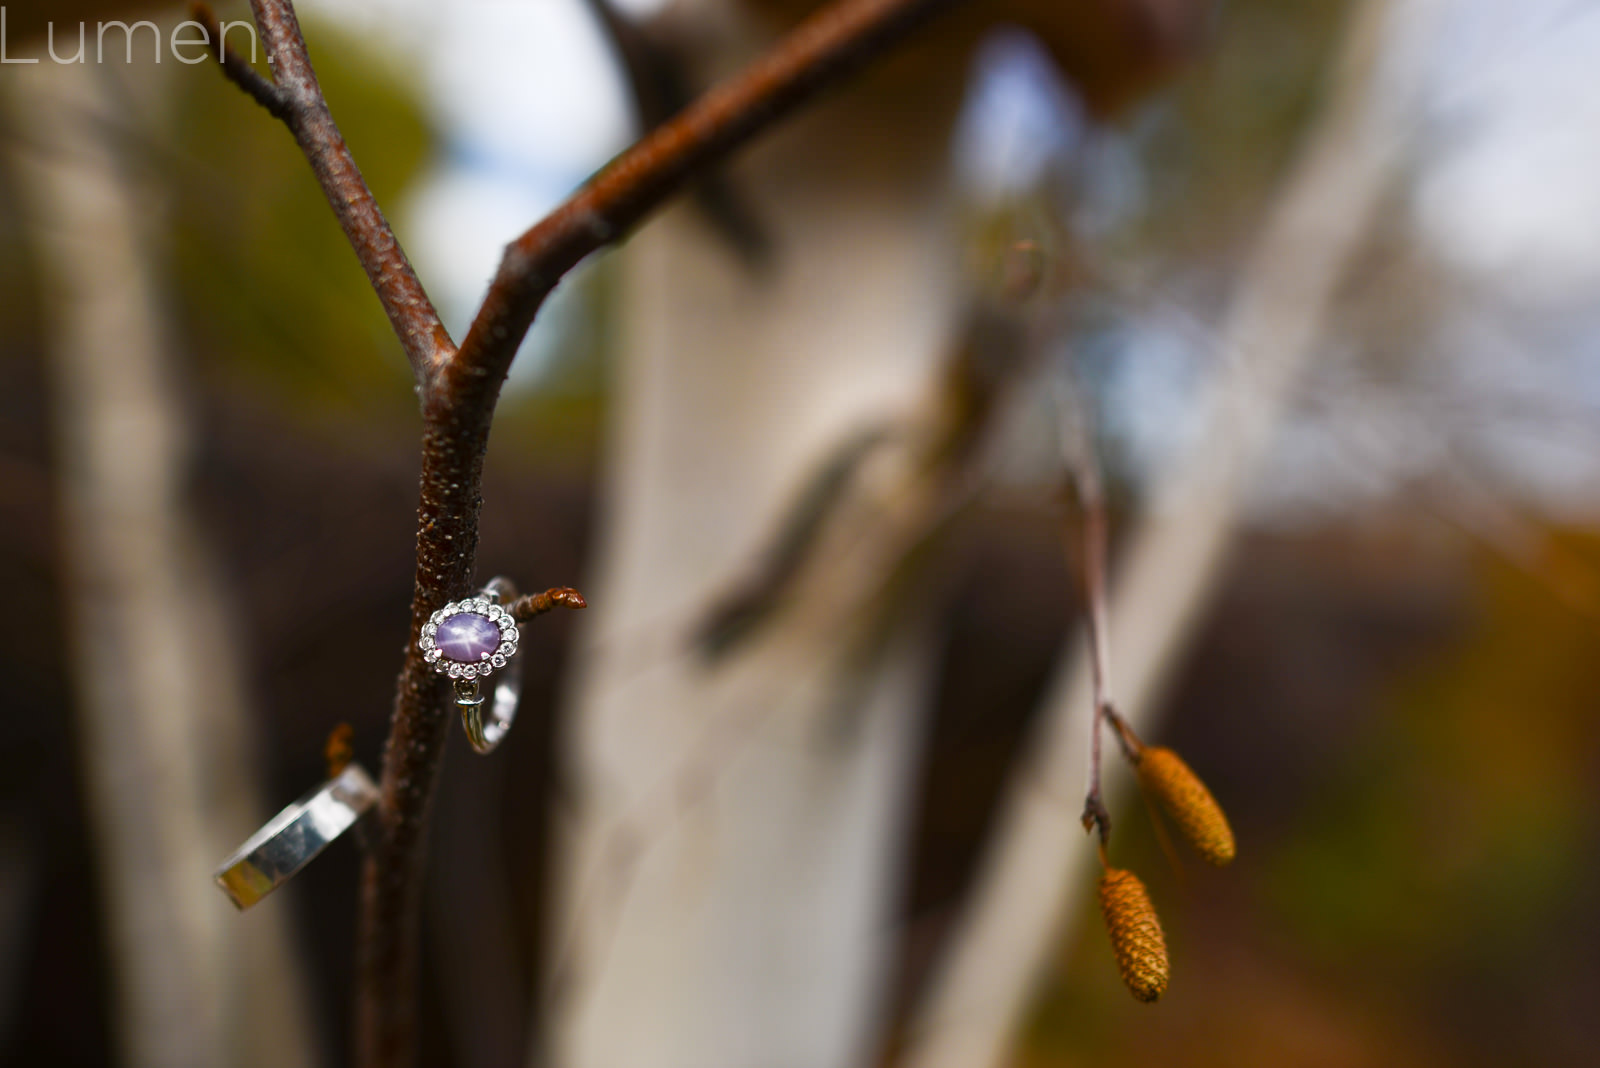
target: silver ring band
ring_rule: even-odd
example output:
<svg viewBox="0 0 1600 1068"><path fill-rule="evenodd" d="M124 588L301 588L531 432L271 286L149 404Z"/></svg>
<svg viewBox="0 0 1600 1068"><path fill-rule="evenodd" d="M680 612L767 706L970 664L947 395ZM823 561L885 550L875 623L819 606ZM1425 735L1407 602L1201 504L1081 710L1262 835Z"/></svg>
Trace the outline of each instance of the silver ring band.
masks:
<svg viewBox="0 0 1600 1068"><path fill-rule="evenodd" d="M336 776L282 810L223 861L214 874L215 881L241 911L253 905L297 873L337 837L346 831L379 800L379 791L366 771L354 762Z"/></svg>
<svg viewBox="0 0 1600 1068"><path fill-rule="evenodd" d="M497 683L492 702L485 699L477 684L457 684L456 701L462 712L463 724L472 747L478 754L487 754L497 746L509 729L514 719L519 701L520 678L515 675L507 675ZM488 720L484 721L483 708L486 703L490 705Z"/></svg>
<svg viewBox="0 0 1600 1068"><path fill-rule="evenodd" d="M498 745L510 728L518 710L522 686L522 662L517 653L516 641L517 627L512 620L507 643L502 643L504 666L496 668L496 679L492 697L484 696L481 679L491 672L484 670L477 677L453 678L455 701L461 712L463 725L470 745L478 754L488 754ZM515 588L508 578L496 577L485 586L477 599L497 606L516 597Z"/></svg>

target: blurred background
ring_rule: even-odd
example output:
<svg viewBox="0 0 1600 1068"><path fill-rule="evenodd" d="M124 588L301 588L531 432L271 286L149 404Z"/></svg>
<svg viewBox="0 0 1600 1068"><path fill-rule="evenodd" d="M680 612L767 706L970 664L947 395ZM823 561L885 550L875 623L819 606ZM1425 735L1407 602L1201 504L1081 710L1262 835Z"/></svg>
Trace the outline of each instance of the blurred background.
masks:
<svg viewBox="0 0 1600 1068"><path fill-rule="evenodd" d="M479 575L583 588L593 608L528 624L519 725L489 760L452 733L434 809L424 931L419 1064L694 1068L886 1065L1582 1065L1600 1040L1600 318L1600 4L1581 0L974 0L700 184L626 245L580 267L541 316L503 394L488 460ZM419 426L406 362L290 136L171 35L186 16L171 5L8 3L0 81L0 664L0 1062L19 1065L346 1064L358 848L346 840L244 916L209 885L212 866L274 811L324 778L324 739L342 721L376 774L409 617ZM454 334L463 332L504 245L640 132L755 55L814 6L804 0L304 0L298 5L332 112ZM1063 492L1062 423L1090 440L1111 504L1113 680L1124 711L1200 773L1234 822L1240 856L1223 871L1165 857L1124 763L1107 747L1114 863L1144 877L1166 926L1174 980L1154 1008L1127 996L1093 901L1094 854L1079 826L1089 722L1073 503ZM106 20L154 20L129 54ZM88 62L67 64L84 24Z"/></svg>

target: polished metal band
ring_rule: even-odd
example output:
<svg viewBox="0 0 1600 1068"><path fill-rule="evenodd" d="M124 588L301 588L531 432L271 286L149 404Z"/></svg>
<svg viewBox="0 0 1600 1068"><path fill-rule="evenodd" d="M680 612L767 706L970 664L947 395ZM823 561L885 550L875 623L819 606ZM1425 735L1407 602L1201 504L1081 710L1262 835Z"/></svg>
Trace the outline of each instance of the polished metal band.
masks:
<svg viewBox="0 0 1600 1068"><path fill-rule="evenodd" d="M215 881L240 910L248 909L299 871L376 803L380 792L362 766L351 763L338 775L282 810L239 847L214 873Z"/></svg>

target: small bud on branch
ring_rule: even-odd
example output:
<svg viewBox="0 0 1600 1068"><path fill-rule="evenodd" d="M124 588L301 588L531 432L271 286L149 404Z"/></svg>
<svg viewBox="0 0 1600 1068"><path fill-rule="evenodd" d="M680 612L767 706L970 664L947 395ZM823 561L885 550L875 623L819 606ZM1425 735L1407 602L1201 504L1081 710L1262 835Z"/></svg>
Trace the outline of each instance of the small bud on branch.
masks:
<svg viewBox="0 0 1600 1068"><path fill-rule="evenodd" d="M507 613L520 623L530 620L560 607L576 610L586 608L588 603L578 590L568 587L556 587L537 594L531 594L517 598L506 606Z"/></svg>

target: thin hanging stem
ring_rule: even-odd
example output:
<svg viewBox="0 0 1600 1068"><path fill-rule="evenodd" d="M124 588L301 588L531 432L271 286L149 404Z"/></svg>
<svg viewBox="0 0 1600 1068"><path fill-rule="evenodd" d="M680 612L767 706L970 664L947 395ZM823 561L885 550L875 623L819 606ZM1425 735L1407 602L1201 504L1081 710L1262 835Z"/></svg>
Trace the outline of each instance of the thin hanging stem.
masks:
<svg viewBox="0 0 1600 1068"><path fill-rule="evenodd" d="M1082 818L1085 831L1098 831L1102 850L1109 841L1112 820L1101 796L1102 721L1110 721L1117 729L1119 740L1127 750L1126 725L1115 711L1112 694L1107 597L1108 525L1101 474L1095 449L1092 416L1079 388L1075 384L1070 393L1064 388L1058 392L1058 403L1062 411L1061 427L1063 459L1076 508L1068 510L1064 535L1069 557L1078 557L1089 641L1094 708L1091 724L1089 781ZM1070 551L1075 542L1079 551Z"/></svg>

